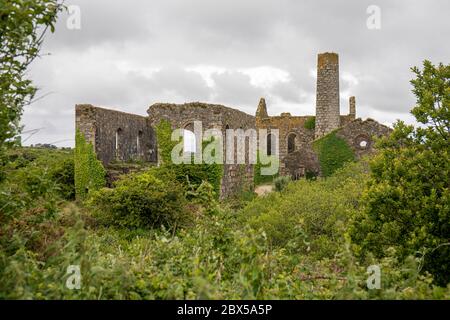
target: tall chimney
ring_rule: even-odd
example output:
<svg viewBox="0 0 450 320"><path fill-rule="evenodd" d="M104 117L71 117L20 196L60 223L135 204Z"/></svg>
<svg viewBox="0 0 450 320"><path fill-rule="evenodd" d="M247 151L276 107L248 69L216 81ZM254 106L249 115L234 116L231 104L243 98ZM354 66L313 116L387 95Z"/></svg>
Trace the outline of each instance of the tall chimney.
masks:
<svg viewBox="0 0 450 320"><path fill-rule="evenodd" d="M317 76L316 101L316 118L315 137L319 138L340 127L340 103L339 80L339 61L338 54L334 53L323 53L318 55Z"/></svg>
<svg viewBox="0 0 450 320"><path fill-rule="evenodd" d="M356 116L356 103L354 95L353 97L352 95L349 99L349 115L353 116L354 119Z"/></svg>

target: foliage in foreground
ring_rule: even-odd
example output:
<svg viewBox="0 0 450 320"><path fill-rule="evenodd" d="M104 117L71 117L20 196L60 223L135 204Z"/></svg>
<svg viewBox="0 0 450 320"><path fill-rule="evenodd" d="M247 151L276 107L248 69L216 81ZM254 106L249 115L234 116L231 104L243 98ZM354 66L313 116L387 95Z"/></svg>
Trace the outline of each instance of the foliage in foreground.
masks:
<svg viewBox="0 0 450 320"><path fill-rule="evenodd" d="M23 107L31 102L37 90L32 84L31 80L27 78L27 68L38 55L46 32L48 28L53 32L58 12L62 9L60 1L54 0L35 0L31 1L17 0L2 0L0 4L0 129L0 153L4 151L4 147L12 144L21 128L19 122L23 111Z"/></svg>
<svg viewBox="0 0 450 320"><path fill-rule="evenodd" d="M417 78L413 83L419 104L412 112L426 127L414 128L398 123L392 136L379 142L380 153L370 162L371 173L365 161L356 163L350 161L326 179L305 180L279 184L279 191L260 198L246 199L247 205L239 211L218 207L212 185L204 181L199 185L179 181L169 166L152 169L142 174L129 176L118 182L116 189L103 189L93 196L91 209L63 202L67 194L61 187L64 180L70 185L70 165L64 164L69 153L57 152L45 155L33 150L11 155L8 159L4 178L0 185L0 298L19 299L312 299L450 299L450 286L448 282L449 172L449 74L448 67L435 67L426 62L423 72L416 70ZM74 265L81 267L81 287L78 291L66 288L67 268ZM378 265L381 271L381 289L367 289L367 267ZM188 213L188 223L183 223L184 212Z"/></svg>
<svg viewBox="0 0 450 320"><path fill-rule="evenodd" d="M160 170L156 169L151 169L144 173L132 175L117 181L114 188L104 188L92 194L89 202L91 207L97 218L107 225L117 225L121 227L136 228L157 228L161 226L172 229L178 223L183 222L187 214L185 209L186 203L186 199L182 185L175 180L173 175L162 175Z"/></svg>
<svg viewBox="0 0 450 320"><path fill-rule="evenodd" d="M103 224L88 211L73 204L63 205L51 214L43 208L27 212L16 213L10 222L0 227L0 298L21 299L256 299L397 299L450 298L450 289L435 287L429 275L417 273L417 259L408 259L400 263L392 250L382 260L369 257L363 264L354 256L345 230L354 210L359 208L358 193L353 193L367 176L364 165L352 164L329 180L291 182L281 193L274 193L266 197L254 199L250 206L239 212L222 209L209 213L200 211L190 226L173 230L166 229L128 228ZM368 290L366 284L367 275L366 270L369 264L379 264L382 271L382 290ZM71 264L81 267L81 290L71 290L66 287L67 269ZM283 221L280 213L273 211L275 218L257 209L270 207L274 210L287 210L287 219ZM342 199L336 191L344 185L349 194ZM284 237L275 230L283 227L290 237ZM294 194L301 195L297 200Z"/></svg>
<svg viewBox="0 0 450 320"><path fill-rule="evenodd" d="M49 212L53 212L57 210L57 203L64 200L73 200L75 192L74 183L74 173L73 150L56 150L25 148L16 148L8 151L1 160L5 161L1 165L3 169L4 177L0 182L0 223L7 220L17 213L38 208Z"/></svg>
<svg viewBox="0 0 450 320"><path fill-rule="evenodd" d="M423 126L416 128L406 125L400 121L395 125L392 135L381 140L377 148L381 151L372 162L372 173L368 190L364 198L367 203L367 208L361 215L352 233L354 241L361 244L359 249L361 256L371 251L378 257L384 257L388 248L395 247L400 261L412 254L421 258L420 268L433 274L436 282L441 285L446 285L450 280L450 130L450 65L434 65L425 60L423 70L412 68L417 78L411 81L417 100L417 105L411 112Z"/></svg>

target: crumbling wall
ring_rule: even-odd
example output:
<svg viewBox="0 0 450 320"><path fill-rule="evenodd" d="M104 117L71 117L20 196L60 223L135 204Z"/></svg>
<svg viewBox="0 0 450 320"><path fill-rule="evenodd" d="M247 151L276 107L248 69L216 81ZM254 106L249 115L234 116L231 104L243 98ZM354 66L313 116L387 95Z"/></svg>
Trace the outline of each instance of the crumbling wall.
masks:
<svg viewBox="0 0 450 320"><path fill-rule="evenodd" d="M156 162L156 136L146 117L112 110L95 107L91 105L76 105L76 127L93 146L98 158L105 166L115 161L121 161L126 162L133 161Z"/></svg>
<svg viewBox="0 0 450 320"><path fill-rule="evenodd" d="M222 105L195 102L183 104L174 104L158 103L149 107L148 112L150 124L155 127L163 118L171 123L173 129L187 129L192 131L194 122L199 120L202 124L202 130L217 129L222 132L224 147L224 161L226 153L225 147L226 143L226 129L241 129L246 130L251 129L255 129L255 118L245 113ZM224 164L224 169L221 186L221 198L224 198L242 190L242 188L253 188L253 165L248 161L244 164ZM246 159L249 159L248 152L248 148L245 149ZM237 155L237 148L235 148L235 160Z"/></svg>
<svg viewBox="0 0 450 320"><path fill-rule="evenodd" d="M306 129L305 124L312 116L292 116L288 113L284 113L280 116L275 116L263 118L256 117L257 129L267 129L269 134L272 129L279 129L279 147L280 169L280 175L288 175L292 170L292 168L287 169L285 158L289 155L288 144L288 140L290 136L295 136L295 146L292 152L301 152L304 150L311 149L311 144L314 139L314 129ZM297 164L300 166L303 164L299 163Z"/></svg>
<svg viewBox="0 0 450 320"><path fill-rule="evenodd" d="M392 129L384 125L383 125L372 119L363 120L359 118L348 123L336 131L336 136L337 136L345 140L352 149L356 156L359 158L364 155L374 152L374 138L389 135L392 131Z"/></svg>

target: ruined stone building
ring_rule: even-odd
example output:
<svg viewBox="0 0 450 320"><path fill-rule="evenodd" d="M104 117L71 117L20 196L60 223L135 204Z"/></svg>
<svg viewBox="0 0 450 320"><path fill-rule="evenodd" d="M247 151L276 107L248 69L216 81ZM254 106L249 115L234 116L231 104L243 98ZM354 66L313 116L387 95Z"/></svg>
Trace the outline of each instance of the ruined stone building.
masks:
<svg viewBox="0 0 450 320"><path fill-rule="evenodd" d="M157 165L158 159L157 140L154 127L163 119L168 120L174 129L184 129L192 131L194 121L202 121L203 131L212 128L221 130L225 138L227 129L266 129L268 133L267 138L267 152L271 154L274 143L279 145L280 175L289 175L296 179L304 176L307 171L320 174L319 158L313 147L313 142L331 133L346 141L357 157L373 152L373 137L389 134L391 129L371 119L363 120L356 118L356 108L355 97L349 98L349 112L345 115L340 114L339 65L337 53L318 54L316 101L316 115L294 116L286 112L278 116L269 116L265 100L261 98L255 116L225 106L198 102L182 104L157 103L149 107L147 117L141 116L95 107L91 105L76 105L76 127L93 146L98 158L108 168L111 163L118 162L126 163L136 159ZM225 164L223 173L221 195L225 197L238 190L243 184L252 185L255 167L248 163L243 166L238 164ZM276 142L270 132L278 128L279 135Z"/></svg>

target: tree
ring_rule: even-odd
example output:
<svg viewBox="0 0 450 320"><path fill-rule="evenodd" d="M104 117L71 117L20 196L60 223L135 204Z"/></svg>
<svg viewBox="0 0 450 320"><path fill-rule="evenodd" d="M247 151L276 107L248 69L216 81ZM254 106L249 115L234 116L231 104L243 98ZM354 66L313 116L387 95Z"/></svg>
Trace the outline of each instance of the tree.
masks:
<svg viewBox="0 0 450 320"><path fill-rule="evenodd" d="M0 154L4 148L13 144L20 130L20 120L24 106L32 102L37 90L32 84L31 80L27 78L26 72L29 66L38 55L46 33L49 28L53 32L58 12L62 9L62 4L57 0L0 0Z"/></svg>
<svg viewBox="0 0 450 320"><path fill-rule="evenodd" d="M411 69L416 77L411 83L418 102L411 112L420 124L418 128L399 121L395 124L393 133L378 143L379 154L374 158L371 164L372 172L370 182L365 197L367 208L362 217L357 218L352 234L355 241L361 245L361 252L372 251L377 257L382 257L388 247L394 247L401 260L410 255L415 255L420 258L422 269L432 273L437 284L446 286L450 279L450 204L450 155L450 65L440 64L436 67L430 61L424 61L422 71L415 67Z"/></svg>

